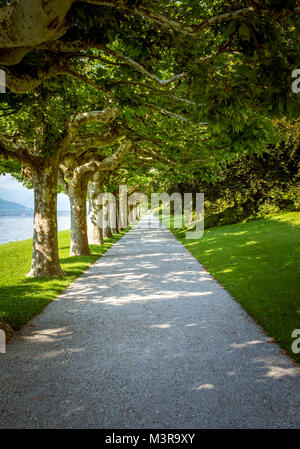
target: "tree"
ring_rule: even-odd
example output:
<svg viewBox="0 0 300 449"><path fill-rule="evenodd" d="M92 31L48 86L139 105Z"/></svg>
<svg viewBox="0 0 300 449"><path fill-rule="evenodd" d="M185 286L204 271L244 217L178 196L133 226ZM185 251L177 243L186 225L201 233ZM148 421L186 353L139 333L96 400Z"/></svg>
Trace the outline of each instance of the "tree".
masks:
<svg viewBox="0 0 300 449"><path fill-rule="evenodd" d="M1 124L5 133L0 134L0 155L4 158L22 163L22 172L30 181L34 188L34 231L32 264L29 276L56 276L63 275L59 261L57 239L57 217L56 213L58 172L59 167L65 158L70 157L70 149L80 133L81 128L93 122L99 123L107 123L113 121L121 112L113 102L108 103L102 110L79 112L70 111L62 101L62 96L55 97L48 92L43 91L39 94L33 94L29 103L20 114L7 117Z"/></svg>
<svg viewBox="0 0 300 449"><path fill-rule="evenodd" d="M299 200L300 187L299 183L300 167L299 135L300 131L299 120L292 123L283 120L276 123L276 129L278 136L277 142L267 147L265 152L261 154L252 153L243 155L225 165L224 162L209 180L202 177L186 178L172 177L164 178L161 169L156 176L156 188L166 190L170 193L177 192L203 192L205 196L206 227L222 224L231 224L248 217L287 209L298 210L300 205Z"/></svg>
<svg viewBox="0 0 300 449"><path fill-rule="evenodd" d="M118 149L112 155L104 157L94 152L94 154L85 153L78 158L74 158L67 166L65 163L61 164L59 171L59 181L68 195L70 200L71 214L71 237L70 256L81 255L86 255L90 254L87 229L87 221L86 217L87 213L86 207L88 184L91 177L102 172L112 171L117 167L125 153L128 152L133 143L130 139L126 138L121 141ZM110 145L112 141L117 139L117 135L108 134L105 139L97 139L94 145L98 147L101 145ZM93 195L97 193L94 186ZM94 206L93 219L96 211Z"/></svg>
<svg viewBox="0 0 300 449"><path fill-rule="evenodd" d="M88 217L88 239L90 244L101 245L104 243L103 236L103 227L99 226L99 220L102 207L97 203L97 199L100 194L104 193L104 174L98 170L91 178L88 185L89 212Z"/></svg>
<svg viewBox="0 0 300 449"><path fill-rule="evenodd" d="M20 2L2 2L3 6L0 11L2 30L0 34L0 65L6 71L8 88L15 92L28 92L55 75L67 75L107 88L109 68L114 67L118 76L111 80L110 88L123 90L127 86L138 87L147 98L159 89L162 95L177 98L183 93L191 101L201 101L204 115L213 121L223 114L228 119L230 113L239 111L241 101L249 104L254 103L257 108L269 108L269 113L284 115L286 111L297 116L299 112L299 100L291 90L291 73L297 66L299 59L297 28L300 9L297 0L233 1L229 3L225 0L215 2L210 0L202 1L174 2L166 0L88 0L77 2L70 0L52 0L46 3L41 0L24 0ZM93 79L82 71L83 61L96 60L101 61L101 66Z"/></svg>
<svg viewBox="0 0 300 449"><path fill-rule="evenodd" d="M76 183L70 171L78 170L78 183L85 192L87 178L79 173L83 164L95 168L100 161L92 159L83 163L76 159L80 153L80 140L94 138L98 140L107 133L104 127L95 132L94 124L117 121L128 135L143 142L128 157L133 169L157 167L169 177L191 180L198 176L211 181L222 164L232 162L243 154L261 153L273 139L270 119L272 115L297 114L299 101L287 81L298 60L297 29L299 9L295 1L277 1L249 2L203 1L175 2L163 0L158 1L90 0L80 2L52 0L48 2L25 0L6 4L0 10L0 20L3 24L0 34L0 67L6 71L8 94L0 96L2 122L1 123L0 156L22 163L23 172L35 186L37 223L43 217L55 216L57 172L66 172L72 193ZM61 274L56 250L46 257L45 248L52 244L57 248L55 219L36 226L33 275ZM40 267L39 257L48 260L46 269ZM96 141L91 151L100 145Z"/></svg>

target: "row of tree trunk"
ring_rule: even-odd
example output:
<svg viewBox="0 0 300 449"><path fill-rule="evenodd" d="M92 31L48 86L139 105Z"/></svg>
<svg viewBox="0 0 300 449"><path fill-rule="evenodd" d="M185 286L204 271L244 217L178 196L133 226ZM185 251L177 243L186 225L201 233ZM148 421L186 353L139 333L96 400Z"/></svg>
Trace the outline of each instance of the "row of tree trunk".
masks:
<svg viewBox="0 0 300 449"><path fill-rule="evenodd" d="M67 193L70 201L71 217L71 233L70 256L84 256L90 254L90 244L103 245L103 238L112 237L112 233L119 233L125 226L127 221L119 212L119 197L116 198L116 220L111 220L109 204L99 204L99 195L104 193L104 182L105 178L102 172L97 172L91 177L83 175L77 177L75 182L69 182ZM58 165L51 163L40 169L38 174L32 178L34 186L34 218L33 251L31 270L28 276L37 277L55 277L64 275L59 259L57 229L57 201ZM137 206L131 215L138 219L141 214L141 208ZM89 202L89 209L87 217L87 197Z"/></svg>

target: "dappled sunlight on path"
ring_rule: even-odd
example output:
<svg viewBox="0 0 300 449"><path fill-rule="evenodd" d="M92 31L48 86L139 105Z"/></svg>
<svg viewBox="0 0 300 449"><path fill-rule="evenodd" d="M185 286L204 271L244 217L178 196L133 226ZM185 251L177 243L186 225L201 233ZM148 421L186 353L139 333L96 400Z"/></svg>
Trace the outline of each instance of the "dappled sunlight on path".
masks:
<svg viewBox="0 0 300 449"><path fill-rule="evenodd" d="M146 216L61 295L48 306L43 313L24 328L20 335L8 348L8 353L0 359L1 396L0 427L40 427L164 428L300 427L300 369L272 343L229 295L174 238L163 226L156 229L146 224L149 219L152 225L156 219Z"/></svg>

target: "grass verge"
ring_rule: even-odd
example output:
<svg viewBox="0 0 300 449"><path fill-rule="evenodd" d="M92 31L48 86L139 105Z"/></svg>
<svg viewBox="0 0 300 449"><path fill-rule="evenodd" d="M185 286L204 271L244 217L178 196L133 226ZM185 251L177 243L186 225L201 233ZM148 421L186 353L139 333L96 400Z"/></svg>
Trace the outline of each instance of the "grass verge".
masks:
<svg viewBox="0 0 300 449"><path fill-rule="evenodd" d="M79 256L69 257L70 243L70 231L63 231L58 233L59 251L61 265L63 270L67 276L56 278L25 278L25 274L30 271L32 248L32 239L0 245L0 317L10 324L17 331L32 318L41 312L46 305L57 296L92 264L97 259L103 254L130 229L128 228L119 234L113 234L113 238L105 239L103 246L93 245L90 246L92 255L88 256Z"/></svg>
<svg viewBox="0 0 300 449"><path fill-rule="evenodd" d="M202 239L197 240L185 239L185 229L175 229L173 225L173 217L171 217L171 230L176 237L193 255L228 291L261 326L269 336L278 342L284 353L288 353L300 365L300 355L293 352L291 346L294 340L292 333L294 329L300 329L300 290L299 286L300 276L300 212L292 212L272 215L263 219L230 225L210 228L205 231Z"/></svg>

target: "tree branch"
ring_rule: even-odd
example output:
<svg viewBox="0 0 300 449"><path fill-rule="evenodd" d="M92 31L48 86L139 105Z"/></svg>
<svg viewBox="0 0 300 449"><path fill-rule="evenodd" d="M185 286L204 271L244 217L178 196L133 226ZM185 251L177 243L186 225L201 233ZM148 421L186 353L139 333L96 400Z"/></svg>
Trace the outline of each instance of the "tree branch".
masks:
<svg viewBox="0 0 300 449"><path fill-rule="evenodd" d="M185 117L178 114L176 114L167 110L163 108L157 107L153 105L151 106L146 106L163 114L169 117L172 117L178 120L184 121L184 122L202 126L206 126L209 124L206 122L194 122L191 120Z"/></svg>
<svg viewBox="0 0 300 449"><path fill-rule="evenodd" d="M91 48L99 50L106 54L126 63L137 71L141 73L148 79L152 80L156 84L160 86L166 86L184 78L186 75L186 73L177 74L167 79L161 79L146 70L144 66L138 62L128 57L123 55L119 52L113 50L103 45L96 42L90 41L75 41L71 42L53 41L40 46L39 49L46 49L50 51L67 53L69 52L73 53L91 49ZM87 56L84 53L83 56ZM79 57L79 54L76 55Z"/></svg>
<svg viewBox="0 0 300 449"><path fill-rule="evenodd" d="M58 171L58 182L61 186L66 194L67 194L69 189L69 185L65 179L64 173L61 167L60 167Z"/></svg>
<svg viewBox="0 0 300 449"><path fill-rule="evenodd" d="M57 149L61 154L66 153L66 152L74 141L77 136L78 130L81 126L94 121L103 123L107 123L114 120L120 113L119 109L111 100L109 106L102 110L98 111L92 111L80 113L71 116L68 122L67 127L67 132L65 136L61 140L58 144Z"/></svg>
<svg viewBox="0 0 300 449"><path fill-rule="evenodd" d="M149 155L158 157L160 159L173 165L177 167L179 166L182 167L182 165L180 164L159 153L152 148L151 149L151 150L147 151L149 150L142 149L142 152Z"/></svg>
<svg viewBox="0 0 300 449"><path fill-rule="evenodd" d="M72 145L70 149L70 154L74 160L74 161L78 161L81 156L87 155L83 157L88 157L87 152L92 149L98 149L114 145L118 139L125 133L120 127L116 128L117 127L111 127L110 130L103 135L93 134L84 136L80 138L74 143ZM77 165L80 165L84 162L82 162ZM74 152L76 153L74 156ZM89 158L92 159L92 157Z"/></svg>
<svg viewBox="0 0 300 449"><path fill-rule="evenodd" d="M30 154L27 148L25 141L19 138L10 137L10 138L0 133L0 155L6 159L10 159L15 160L19 162L28 164L31 166L35 166L35 160Z"/></svg>
<svg viewBox="0 0 300 449"><path fill-rule="evenodd" d="M75 175L89 174L90 175L98 171L110 171L115 169L119 165L122 158L129 150L134 144L132 140L126 138L120 145L117 151L112 155L105 158L101 161L93 160L76 168L74 172Z"/></svg>
<svg viewBox="0 0 300 449"><path fill-rule="evenodd" d="M53 0L49 1L39 0L23 0L21 1L14 1L11 5L0 8L0 22L1 26L0 37L0 48L12 49L17 48L21 49L21 53L25 47L31 48L35 47L44 42L60 38L67 31L69 24L65 18L74 0Z"/></svg>
<svg viewBox="0 0 300 449"><path fill-rule="evenodd" d="M6 71L6 83L8 88L15 93L24 93L32 90L49 78L59 75L63 75L70 76L98 90L106 92L111 92L113 86L124 84L140 85L145 87L146 85L142 83L131 81L122 81L112 82L109 88L104 90L98 83L92 80L87 76L79 73L72 69L70 59L75 58L90 57L94 59L104 60L100 55L89 55L80 51L93 48L109 55L124 62L125 64L111 62L105 60L105 63L110 63L122 66L126 65L131 67L136 71L142 74L146 79L150 80L160 87L165 87L186 77L186 73L178 74L166 79L161 79L146 70L143 65L130 58L108 48L101 44L91 41L82 42L82 41L65 42L59 41L54 41L38 46L42 49L57 53L56 63L51 65L49 69L41 70L34 76L26 74L19 74L12 69L6 68L3 64L2 66ZM222 44L216 52L198 59L202 63L229 50L231 41ZM179 97L167 91L164 94L175 100L191 104L195 104L194 102ZM148 87L153 89L153 85Z"/></svg>
<svg viewBox="0 0 300 449"><path fill-rule="evenodd" d="M70 70L68 64L61 55L56 61L56 63L51 65L48 69L40 69L36 75L34 76L27 74L21 74L14 71L14 69L6 68L2 66L5 71L6 77L6 87L15 93L25 93L31 91L37 87L41 84L46 80L58 75L68 75Z"/></svg>
<svg viewBox="0 0 300 449"><path fill-rule="evenodd" d="M26 53L35 49L44 43L56 41L63 36L71 25L66 18L71 7L75 0L24 0L20 1L14 1L11 5L0 8L0 46L2 50L0 56L0 63L6 65L14 65L20 62ZM160 13L139 4L130 6L126 0L82 0L82 2L98 6L105 6L113 8L148 19L165 28L185 35L196 36L206 29L220 23L234 19L247 17L251 15L267 15L275 19L290 15L300 14L300 7L283 9L275 13L272 9L262 9L254 7L247 7L217 15L203 20L197 24L187 24L176 21Z"/></svg>
<svg viewBox="0 0 300 449"><path fill-rule="evenodd" d="M264 9L264 10L252 7L241 8L241 9L217 15L204 20L198 24L187 24L175 21L164 15L153 11L141 5L139 5L128 7L126 0L113 0L109 1L93 0L82 0L86 3L96 5L109 6L118 9L122 9L128 12L151 20L161 26L186 35L198 35L201 31L217 24L238 18L243 18L253 14L264 15L275 15L272 9ZM295 7L297 8L283 9L276 14L281 17L285 15L298 14L300 13L300 7Z"/></svg>

